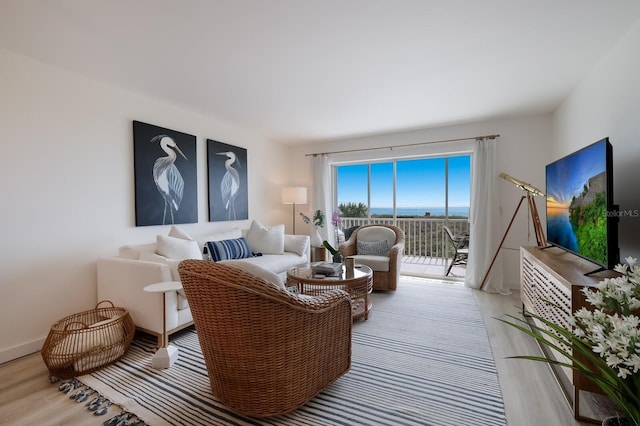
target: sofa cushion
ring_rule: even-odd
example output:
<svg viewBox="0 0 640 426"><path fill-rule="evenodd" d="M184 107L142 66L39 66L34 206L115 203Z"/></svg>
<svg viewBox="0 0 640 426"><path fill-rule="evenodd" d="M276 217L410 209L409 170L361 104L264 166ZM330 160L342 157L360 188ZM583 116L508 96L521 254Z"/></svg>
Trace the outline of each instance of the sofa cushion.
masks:
<svg viewBox="0 0 640 426"><path fill-rule="evenodd" d="M254 256L249 247L247 241L243 236L239 238L216 241L209 241L206 243L210 256L213 261L219 261L233 259L241 259Z"/></svg>
<svg viewBox="0 0 640 426"><path fill-rule="evenodd" d="M295 235L285 234L284 239L284 251L287 252L295 253L301 256L305 255L309 237L305 235Z"/></svg>
<svg viewBox="0 0 640 426"><path fill-rule="evenodd" d="M286 252L281 255L264 255L242 260L241 261L249 262L262 267L277 274L281 274L286 271L291 267L303 264L309 260L304 257L290 252ZM228 262L236 262L234 259Z"/></svg>
<svg viewBox="0 0 640 426"><path fill-rule="evenodd" d="M178 259L182 260L187 259L198 259L202 260L202 255L197 242L193 240L188 240L168 236L158 235L156 241L156 253L170 259Z"/></svg>
<svg viewBox="0 0 640 426"><path fill-rule="evenodd" d="M165 264L168 266L171 272L172 278L175 281L180 281L179 273L177 268L182 259L170 259L164 256L158 254L154 252L144 251L140 253L140 257L138 260Z"/></svg>
<svg viewBox="0 0 640 426"><path fill-rule="evenodd" d="M357 240L357 254L362 255L388 256L389 250L390 248L387 240L373 241L372 242Z"/></svg>
<svg viewBox="0 0 640 426"><path fill-rule="evenodd" d="M245 260L237 260L232 262L227 262L223 261L222 263L226 263L230 266L235 267L243 271L262 279L267 282L271 283L284 290L286 288L281 278L275 273L262 266L255 263L251 261Z"/></svg>
<svg viewBox="0 0 640 426"><path fill-rule="evenodd" d="M257 221L254 220L249 228L246 239L253 253L272 254L284 254L284 226L283 224L266 227Z"/></svg>
<svg viewBox="0 0 640 426"><path fill-rule="evenodd" d="M168 236L176 238L178 238L186 240L192 240L194 239L185 232L179 228L174 225L172 225L168 234Z"/></svg>
<svg viewBox="0 0 640 426"><path fill-rule="evenodd" d="M232 228L232 229L216 232L211 232L198 237L196 238L201 242L201 246L203 246L209 241L218 241L239 238L243 236L240 228Z"/></svg>

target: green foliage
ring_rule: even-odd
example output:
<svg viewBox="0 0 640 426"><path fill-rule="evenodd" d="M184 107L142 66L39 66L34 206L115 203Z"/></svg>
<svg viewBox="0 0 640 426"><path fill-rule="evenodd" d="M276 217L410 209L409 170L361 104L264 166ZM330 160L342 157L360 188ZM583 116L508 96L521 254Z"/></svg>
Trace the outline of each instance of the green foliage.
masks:
<svg viewBox="0 0 640 426"><path fill-rule="evenodd" d="M527 315L539 321L544 326L538 326L515 316L507 315L512 320L496 319L517 329L529 335L544 345L555 350L567 358L571 362L561 362L550 358L535 356L514 356L509 358L532 360L562 366L575 370L589 378L600 387L605 394L621 409L634 426L640 426L640 396L637 392L640 388L640 375L636 374L625 379L618 377L615 371L610 368L605 360L593 352L590 343L578 337L572 332L538 315L528 312ZM571 352L564 350L561 346L574 348ZM547 301L551 305L559 307Z"/></svg>
<svg viewBox="0 0 640 426"><path fill-rule="evenodd" d="M332 255L332 256L336 256L339 255L339 251L334 248L327 240L323 241L323 244Z"/></svg>
<svg viewBox="0 0 640 426"><path fill-rule="evenodd" d="M343 217L357 218L362 217L368 217L368 208L366 204L361 202L356 204L355 202L348 202L346 203L341 203L338 207Z"/></svg>
<svg viewBox="0 0 640 426"><path fill-rule="evenodd" d="M313 216L313 223L316 228L320 228L324 227L325 222L326 218L324 212L321 210L316 210L316 211Z"/></svg>
<svg viewBox="0 0 640 426"><path fill-rule="evenodd" d="M589 204L585 204L580 208L571 210L570 220L578 241L578 251L585 256L595 260L600 263L606 263L607 257L606 244L607 222L605 193L601 192L596 194L593 202Z"/></svg>

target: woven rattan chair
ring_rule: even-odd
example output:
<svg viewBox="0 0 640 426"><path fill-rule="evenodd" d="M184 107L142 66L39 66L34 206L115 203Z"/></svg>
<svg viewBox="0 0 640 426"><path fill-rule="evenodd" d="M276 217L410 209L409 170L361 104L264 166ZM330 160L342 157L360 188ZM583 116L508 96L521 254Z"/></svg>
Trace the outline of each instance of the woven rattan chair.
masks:
<svg viewBox="0 0 640 426"><path fill-rule="evenodd" d="M180 263L179 272L189 304L207 368L213 395L236 413L254 417L265 417L283 414L299 408L349 370L351 363L351 304L348 294L341 290L331 290L320 296L299 296L231 266L207 261L187 260Z"/></svg>
<svg viewBox="0 0 640 426"><path fill-rule="evenodd" d="M405 236L404 232L401 228L390 225L373 224L362 226L354 230L349 239L339 247L340 252L343 257L350 256L354 256L356 263L360 263L368 266L373 270L373 286L374 290L396 290L399 278L405 242ZM374 242L378 240L386 239L391 242L387 245L391 248L385 256L360 254L358 251L358 240L369 242ZM389 234L389 230L394 231Z"/></svg>

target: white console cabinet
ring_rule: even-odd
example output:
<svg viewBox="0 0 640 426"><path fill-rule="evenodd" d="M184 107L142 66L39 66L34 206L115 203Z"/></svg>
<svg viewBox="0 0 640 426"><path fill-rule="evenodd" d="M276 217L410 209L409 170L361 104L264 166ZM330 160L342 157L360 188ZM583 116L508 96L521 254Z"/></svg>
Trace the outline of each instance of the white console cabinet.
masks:
<svg viewBox="0 0 640 426"><path fill-rule="evenodd" d="M596 269L595 265L573 254L554 247L542 249L535 247L521 247L521 298L524 310L542 317L566 328L570 328L568 321L570 314L583 307L590 307L580 290L586 286L594 286L606 277L617 276L614 271L605 271L594 274L586 275ZM589 412L589 417L585 417L580 414L580 401L581 391L593 393L600 393L599 388L592 382L571 369L553 366L553 370L569 402L573 408L575 418L582 420L593 420L593 408L585 406ZM546 347L541 347L547 356L552 356L561 361L568 361L561 354ZM545 301L549 301L558 306L553 306ZM570 352L572 348L563 348Z"/></svg>

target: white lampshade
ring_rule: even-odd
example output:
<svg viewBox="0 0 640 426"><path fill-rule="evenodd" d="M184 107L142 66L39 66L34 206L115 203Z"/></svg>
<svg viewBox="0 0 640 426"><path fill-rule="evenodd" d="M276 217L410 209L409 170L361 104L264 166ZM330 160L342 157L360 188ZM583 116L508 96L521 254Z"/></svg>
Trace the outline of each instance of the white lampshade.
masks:
<svg viewBox="0 0 640 426"><path fill-rule="evenodd" d="M286 187L282 189L282 204L307 204L307 187Z"/></svg>

